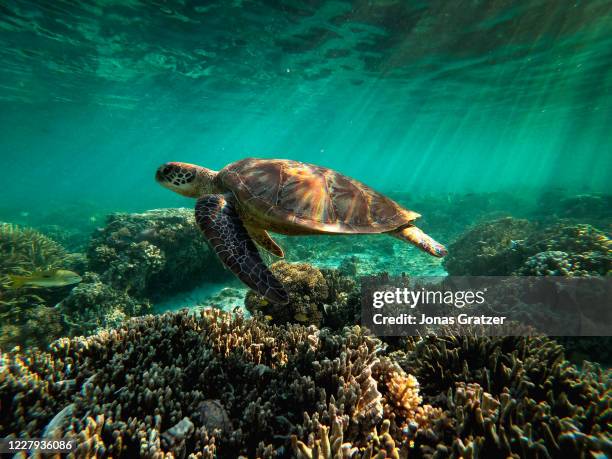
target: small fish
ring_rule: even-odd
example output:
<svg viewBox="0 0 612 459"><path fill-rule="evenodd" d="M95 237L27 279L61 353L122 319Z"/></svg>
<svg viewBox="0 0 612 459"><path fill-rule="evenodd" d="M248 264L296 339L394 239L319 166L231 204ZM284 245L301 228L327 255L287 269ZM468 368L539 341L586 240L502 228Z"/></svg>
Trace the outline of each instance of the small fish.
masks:
<svg viewBox="0 0 612 459"><path fill-rule="evenodd" d="M307 315L303 313L297 313L294 315L294 319L299 322L307 322L309 319Z"/></svg>
<svg viewBox="0 0 612 459"><path fill-rule="evenodd" d="M57 270L37 271L25 276L13 275L9 275L9 277L12 282L12 288L17 289L25 286L30 287L60 287L75 284L81 282L82 278L76 273L68 270L56 269Z"/></svg>
<svg viewBox="0 0 612 459"><path fill-rule="evenodd" d="M265 315L264 318L267 321L272 321L273 319L273 317L269 315Z"/></svg>
<svg viewBox="0 0 612 459"><path fill-rule="evenodd" d="M524 240L510 240L510 242L509 244L511 249L514 250L518 249L520 246L523 241L524 243Z"/></svg>

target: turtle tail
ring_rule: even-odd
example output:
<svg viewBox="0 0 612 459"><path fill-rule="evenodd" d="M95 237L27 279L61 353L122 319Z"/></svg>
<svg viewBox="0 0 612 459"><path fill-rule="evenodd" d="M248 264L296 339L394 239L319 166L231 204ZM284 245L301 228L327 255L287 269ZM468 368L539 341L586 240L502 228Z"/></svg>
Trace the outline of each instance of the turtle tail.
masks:
<svg viewBox="0 0 612 459"><path fill-rule="evenodd" d="M427 253L433 256L440 258L447 255L447 250L444 245L440 244L431 237L415 226L410 225L393 232L387 233L396 238L410 243Z"/></svg>

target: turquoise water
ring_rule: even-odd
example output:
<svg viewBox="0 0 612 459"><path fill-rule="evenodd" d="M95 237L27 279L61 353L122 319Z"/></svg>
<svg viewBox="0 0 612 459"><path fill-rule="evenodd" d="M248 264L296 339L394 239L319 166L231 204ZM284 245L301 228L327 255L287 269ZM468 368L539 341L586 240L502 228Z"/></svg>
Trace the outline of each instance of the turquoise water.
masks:
<svg viewBox="0 0 612 459"><path fill-rule="evenodd" d="M73 457L358 458L375 457L612 457L610 429L612 338L612 317L607 299L612 270L612 0L1 0L0 7L0 453L6 437L73 440ZM406 220L377 234L272 236L285 252L283 261L254 244L240 222L254 216L226 193L224 212L200 202L199 223L213 244L209 245L193 219L195 202L156 184L156 169L167 161L193 163L215 170L246 157L283 158L326 166L363 182L421 216L417 230ZM509 324L491 330L471 327L443 328L444 336L373 336L367 321L370 289L395 292L393 284L419 286L419 276L434 276L452 285L457 276L506 276L526 287L496 289L486 314L514 313ZM384 222L406 213L361 188L351 195L338 179L334 204L322 210L372 217L360 211L385 209ZM542 300L532 298L534 276L562 276L591 281L592 289L563 288ZM325 196L321 187L310 187L304 199L275 199L287 212ZM565 332L568 336L534 337L527 318ZM236 255L225 264L244 267L241 280L222 265L214 251ZM173 179L162 168L157 179L167 186ZM387 206L351 206L355 203L386 202ZM253 189L267 191L268 180L254 184ZM362 278L378 275L376 285Z"/></svg>
<svg viewBox="0 0 612 459"><path fill-rule="evenodd" d="M216 169L245 156L291 158L332 167L384 191L433 192L471 192L559 187L585 192L610 192L612 161L612 73L612 7L609 1L441 2L413 1L218 1L214 2L62 1L3 1L0 19L0 147L4 174L0 206L35 213L68 204L116 210L139 210L190 203L159 188L152 179L157 164L171 160L192 162Z"/></svg>

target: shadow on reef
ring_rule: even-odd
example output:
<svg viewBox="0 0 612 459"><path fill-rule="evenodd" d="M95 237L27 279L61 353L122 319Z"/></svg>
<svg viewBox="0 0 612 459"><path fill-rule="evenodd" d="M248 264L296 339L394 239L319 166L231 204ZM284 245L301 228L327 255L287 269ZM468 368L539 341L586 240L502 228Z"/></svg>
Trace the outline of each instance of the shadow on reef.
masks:
<svg viewBox="0 0 612 459"><path fill-rule="evenodd" d="M611 402L610 372L586 363L581 371L564 360L562 347L545 337L478 338L462 337L407 339L389 353L382 342L357 326L336 333L298 325L276 326L214 310L204 310L197 316L184 312L136 318L121 327L86 338L60 339L47 351L13 351L2 355L0 370L1 436L76 438L75 457L238 457L359 458L382 457L592 457L612 454L608 426Z"/></svg>

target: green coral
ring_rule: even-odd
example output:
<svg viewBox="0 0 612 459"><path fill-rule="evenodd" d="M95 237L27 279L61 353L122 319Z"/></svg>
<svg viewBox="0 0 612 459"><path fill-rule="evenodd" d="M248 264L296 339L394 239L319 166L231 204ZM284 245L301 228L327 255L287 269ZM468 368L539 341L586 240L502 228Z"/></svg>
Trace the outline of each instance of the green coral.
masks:
<svg viewBox="0 0 612 459"><path fill-rule="evenodd" d="M0 334L0 347L9 347L15 345L44 345L62 334L61 322L57 315L44 310L45 304L54 297L44 290L30 288L13 289L8 275L27 275L35 271L62 268L66 268L72 260L61 245L36 230L6 223L0 223L0 318L3 325Z"/></svg>

